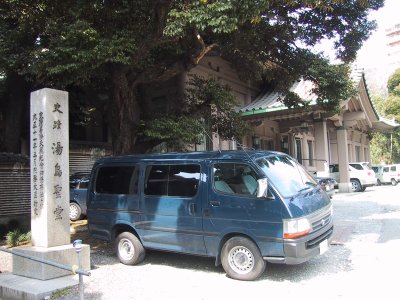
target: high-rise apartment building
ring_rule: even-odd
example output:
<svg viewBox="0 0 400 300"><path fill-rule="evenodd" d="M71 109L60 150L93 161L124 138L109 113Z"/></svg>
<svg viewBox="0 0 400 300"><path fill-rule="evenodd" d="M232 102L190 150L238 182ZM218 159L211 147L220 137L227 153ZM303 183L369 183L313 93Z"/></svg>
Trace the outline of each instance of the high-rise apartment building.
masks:
<svg viewBox="0 0 400 300"><path fill-rule="evenodd" d="M378 37L375 43L366 43L363 52L363 59L357 61L357 67L365 69L364 70L369 90L374 95L387 96L387 82L389 78L396 70L400 68L400 23L398 23L378 32L379 39Z"/></svg>
<svg viewBox="0 0 400 300"><path fill-rule="evenodd" d="M395 66L400 67L400 24L397 24L392 27L386 29L385 31L388 60L388 64L397 67Z"/></svg>

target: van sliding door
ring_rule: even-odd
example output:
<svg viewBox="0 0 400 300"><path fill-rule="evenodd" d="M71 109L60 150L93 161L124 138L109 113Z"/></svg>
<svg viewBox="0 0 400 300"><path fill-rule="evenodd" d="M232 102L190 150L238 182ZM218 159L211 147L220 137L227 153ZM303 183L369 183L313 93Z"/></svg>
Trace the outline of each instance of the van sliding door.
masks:
<svg viewBox="0 0 400 300"><path fill-rule="evenodd" d="M145 170L143 208L142 212L141 233L145 247L181 252L200 254L204 254L205 250L204 241L202 233L202 219L201 214L202 208L201 199L200 184L201 164L160 164L148 165Z"/></svg>

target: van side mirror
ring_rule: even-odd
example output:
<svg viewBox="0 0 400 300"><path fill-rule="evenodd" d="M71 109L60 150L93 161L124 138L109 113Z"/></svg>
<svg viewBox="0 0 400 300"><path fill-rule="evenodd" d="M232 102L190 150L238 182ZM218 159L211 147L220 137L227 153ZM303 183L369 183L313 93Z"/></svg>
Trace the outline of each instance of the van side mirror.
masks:
<svg viewBox="0 0 400 300"><path fill-rule="evenodd" d="M268 179L266 178L261 178L263 179L258 179L257 182L258 186L257 191L257 198L263 198L267 197L268 185Z"/></svg>

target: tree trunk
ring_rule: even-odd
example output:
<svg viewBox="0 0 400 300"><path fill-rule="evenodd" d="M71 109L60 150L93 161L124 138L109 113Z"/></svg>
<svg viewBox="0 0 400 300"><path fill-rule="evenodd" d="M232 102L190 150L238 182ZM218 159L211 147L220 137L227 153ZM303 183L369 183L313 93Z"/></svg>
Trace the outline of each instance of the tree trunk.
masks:
<svg viewBox="0 0 400 300"><path fill-rule="evenodd" d="M137 139L140 117L140 108L136 90L136 86L134 86L128 81L128 77L123 67L114 67L112 71L113 73L112 77L113 83L113 98L111 104L112 117L110 126L112 131L113 147L114 154L131 154L136 153L135 148L135 143Z"/></svg>
<svg viewBox="0 0 400 300"><path fill-rule="evenodd" d="M12 153L21 153L21 141L23 130L26 126L29 127L24 116L24 113L29 105L29 90L28 85L22 77L15 74L7 75L7 83L8 97L4 116L5 122L4 143L1 147L1 151Z"/></svg>

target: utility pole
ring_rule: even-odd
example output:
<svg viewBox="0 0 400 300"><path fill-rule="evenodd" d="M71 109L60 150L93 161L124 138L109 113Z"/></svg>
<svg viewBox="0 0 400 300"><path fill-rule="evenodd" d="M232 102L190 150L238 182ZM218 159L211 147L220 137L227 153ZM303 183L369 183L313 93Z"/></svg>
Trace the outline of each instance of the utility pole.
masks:
<svg viewBox="0 0 400 300"><path fill-rule="evenodd" d="M392 155L393 149L393 133L391 133L390 136L390 163L393 163Z"/></svg>

